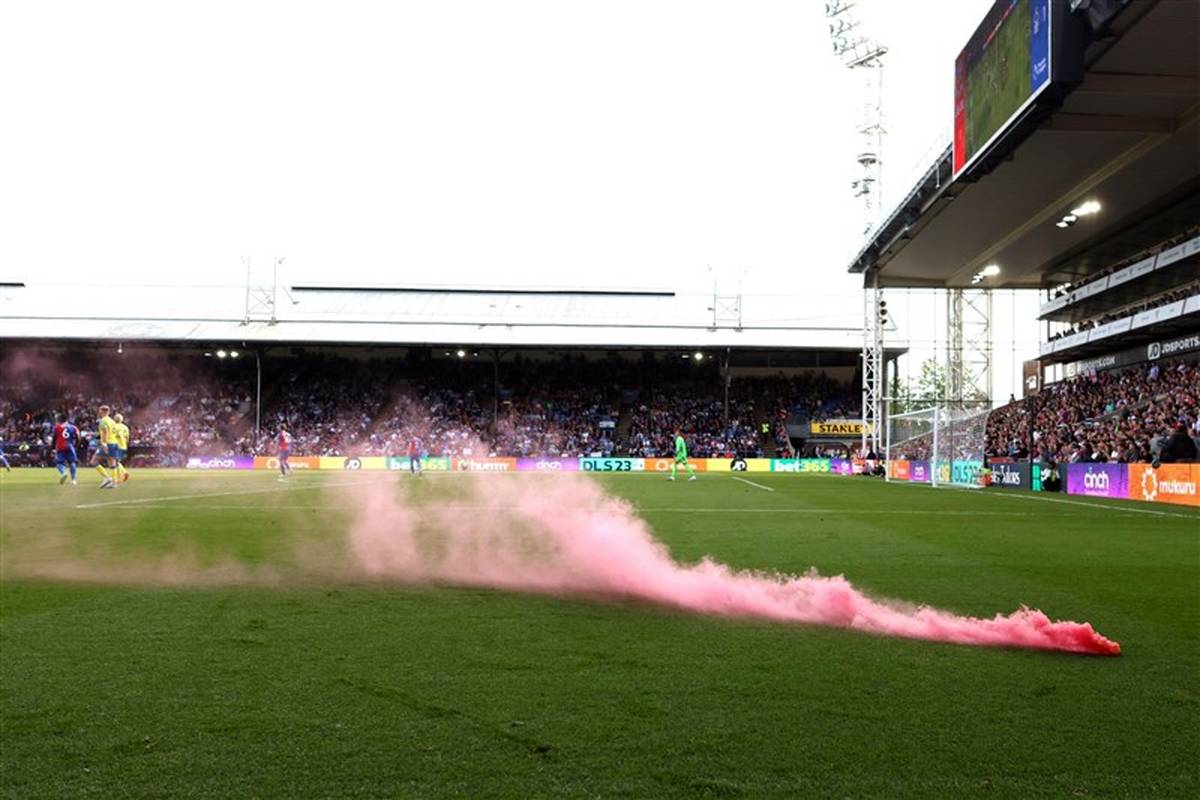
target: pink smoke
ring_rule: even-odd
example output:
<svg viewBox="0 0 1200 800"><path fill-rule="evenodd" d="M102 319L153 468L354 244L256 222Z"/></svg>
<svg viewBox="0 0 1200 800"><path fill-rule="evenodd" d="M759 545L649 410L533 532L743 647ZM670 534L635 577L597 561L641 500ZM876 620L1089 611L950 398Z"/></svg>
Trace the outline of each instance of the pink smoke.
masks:
<svg viewBox="0 0 1200 800"><path fill-rule="evenodd" d="M455 476L455 498L409 504L401 500L393 485L373 483L354 488L362 510L348 530L351 551L359 568L371 578L488 587L512 591L640 600L697 613L836 626L892 636L982 646L1020 647L1100 655L1119 655L1121 646L1096 632L1089 623L1053 621L1040 611L1025 608L989 619L966 617L925 606L868 597L841 576L793 576L736 570L707 559L691 566L677 564L626 502L607 496L593 480L578 476L506 476Z"/></svg>

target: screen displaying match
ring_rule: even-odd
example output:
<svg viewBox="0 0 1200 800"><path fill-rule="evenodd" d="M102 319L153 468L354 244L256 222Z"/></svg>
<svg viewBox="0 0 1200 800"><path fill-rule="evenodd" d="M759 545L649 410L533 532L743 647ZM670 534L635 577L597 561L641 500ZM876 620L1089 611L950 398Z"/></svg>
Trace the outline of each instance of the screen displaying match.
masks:
<svg viewBox="0 0 1200 800"><path fill-rule="evenodd" d="M1050 0L997 0L956 60L955 71L954 128L954 173L959 174L998 137L1002 135L1015 115L1024 110L1051 81Z"/></svg>

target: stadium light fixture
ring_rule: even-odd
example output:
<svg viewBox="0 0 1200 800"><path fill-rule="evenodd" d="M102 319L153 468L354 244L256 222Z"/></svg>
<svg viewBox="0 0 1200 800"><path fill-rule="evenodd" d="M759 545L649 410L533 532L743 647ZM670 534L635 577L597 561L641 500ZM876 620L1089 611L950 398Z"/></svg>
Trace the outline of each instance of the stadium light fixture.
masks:
<svg viewBox="0 0 1200 800"><path fill-rule="evenodd" d="M211 352L206 352L202 355L207 358L211 358L214 354Z"/></svg>
<svg viewBox="0 0 1200 800"><path fill-rule="evenodd" d="M1077 217L1085 216L1097 213L1101 210L1101 206L1099 202L1093 200L1089 200L1072 210L1070 215Z"/></svg>
<svg viewBox="0 0 1200 800"><path fill-rule="evenodd" d="M216 351L216 356L221 359L226 358L228 354L225 350L221 349Z"/></svg>
<svg viewBox="0 0 1200 800"><path fill-rule="evenodd" d="M237 358L240 356L240 352L236 350L232 350L229 354L231 358Z"/></svg>
<svg viewBox="0 0 1200 800"><path fill-rule="evenodd" d="M985 277L993 277L997 275L1002 271L998 264L989 264L983 268L980 274Z"/></svg>
<svg viewBox="0 0 1200 800"><path fill-rule="evenodd" d="M697 361L703 360L704 356L703 352L698 351L693 354L693 358Z"/></svg>
<svg viewBox="0 0 1200 800"><path fill-rule="evenodd" d="M1064 220L1061 220L1056 223L1056 227L1063 229L1070 227L1070 223L1069 223Z"/></svg>
<svg viewBox="0 0 1200 800"><path fill-rule="evenodd" d="M466 352L464 350L460 349L456 352L457 357L461 359L465 357L466 356Z"/></svg>

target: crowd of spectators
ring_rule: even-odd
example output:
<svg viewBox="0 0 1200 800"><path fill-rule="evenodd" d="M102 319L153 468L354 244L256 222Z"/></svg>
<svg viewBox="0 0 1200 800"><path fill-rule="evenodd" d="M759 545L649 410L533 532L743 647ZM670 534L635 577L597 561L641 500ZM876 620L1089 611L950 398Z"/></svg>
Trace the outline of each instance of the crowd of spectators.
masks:
<svg viewBox="0 0 1200 800"><path fill-rule="evenodd" d="M822 375L747 377L725 382L715 364L650 359L597 361L566 357L556 361L466 362L347 357L317 353L265 359L260 425L256 436L253 364L178 358L166 355L142 356L99 373L88 370L88 354L69 353L35 360L10 358L0 364L0 440L16 463L48 463L54 413L67 412L86 435L95 429L95 412L102 402L123 413L130 428L134 464L184 465L188 457L274 454L279 427L287 425L294 453L306 455L401 455L417 441L423 454L457 456L666 456L673 453L674 430L682 430L694 457L795 455L787 427L811 419L857 415L856 396L849 386Z"/></svg>
<svg viewBox="0 0 1200 800"><path fill-rule="evenodd" d="M1048 340L1053 341L1066 336L1093 329L1111 322L1186 299L1200 292L1200 281L1196 281L1166 292L1143 302L1128 306L1072 326L1048 337Z"/></svg>
<svg viewBox="0 0 1200 800"><path fill-rule="evenodd" d="M1187 455L1186 445L1176 439L1183 451L1164 450L1173 435L1180 431L1187 438L1200 438L1200 362L1181 360L1172 362L1154 363L1122 371L1093 372L1049 386L1037 394L994 411L988 421L988 455L994 457L1028 458L1052 463L1150 461L1164 457L1174 459Z"/></svg>
<svg viewBox="0 0 1200 800"><path fill-rule="evenodd" d="M633 410L626 454L639 457L665 456L673 452L675 431L680 430L689 444L689 454L698 457L720 457L724 456L761 457L763 453L759 435L755 429L752 402L730 401L730 418L726 419L724 398L713 395L691 397L687 387L677 386L653 394Z"/></svg>
<svg viewBox="0 0 1200 800"><path fill-rule="evenodd" d="M183 464L190 455L217 456L273 453L280 423L292 432L294 452L307 455L400 455L417 439L423 453L456 456L664 456L673 453L674 430L682 430L693 456L795 456L789 428L817 419L858 417L857 395L849 385L819 374L738 378L725 385L717 370L659 363L507 362L501 371L488 364L440 364L310 355L271 363L264 389L260 434L254 435L253 375L243 370L185 369L170 358L140 359L136 365L93 373L66 359L55 363L10 359L1 365L0 439L14 464L49 462L54 413L68 412L88 439L94 430L96 409L103 403L126 415L135 463ZM986 452L989 457L1031 458L1045 462L1139 461L1174 455L1180 426L1187 437L1200 437L1200 364L1193 359L1082 375L995 410L987 417ZM918 433L893 444L894 452L918 461L931 457L932 437ZM820 444L811 442L802 452L815 454Z"/></svg>
<svg viewBox="0 0 1200 800"><path fill-rule="evenodd" d="M1076 290L1095 282L1123 269L1130 265L1147 257L1156 255L1162 251L1200 235L1200 226L1193 226L1162 242L1157 245L1139 253L1132 257L1112 264L1107 267L1094 272L1078 284L1072 283L1066 283L1056 289L1053 293L1054 299L1067 295Z"/></svg>

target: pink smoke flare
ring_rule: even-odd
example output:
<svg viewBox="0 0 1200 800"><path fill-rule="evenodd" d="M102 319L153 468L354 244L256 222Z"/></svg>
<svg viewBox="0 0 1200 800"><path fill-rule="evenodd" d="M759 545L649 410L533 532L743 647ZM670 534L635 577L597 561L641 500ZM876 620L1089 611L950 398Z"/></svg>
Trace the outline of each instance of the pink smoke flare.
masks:
<svg viewBox="0 0 1200 800"><path fill-rule="evenodd" d="M988 619L961 616L930 607L867 597L842 576L794 576L734 570L708 559L691 566L678 564L627 503L606 495L595 481L579 476L548 476L456 476L459 491L452 500L406 504L391 484L370 483L355 488L361 510L348 530L351 551L360 569L374 578L487 587L513 591L640 600L696 613L843 627L885 635L980 646L1019 647L1098 655L1119 655L1121 646L1096 632L1089 623L1051 620L1040 611L1027 608Z"/></svg>

